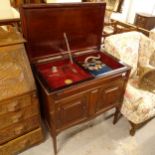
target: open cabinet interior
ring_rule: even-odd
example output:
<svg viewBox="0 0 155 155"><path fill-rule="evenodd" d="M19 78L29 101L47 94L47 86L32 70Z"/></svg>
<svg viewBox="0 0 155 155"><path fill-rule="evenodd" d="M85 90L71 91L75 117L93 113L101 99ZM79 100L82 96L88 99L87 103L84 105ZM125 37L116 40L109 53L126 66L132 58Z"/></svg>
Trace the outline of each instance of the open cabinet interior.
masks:
<svg viewBox="0 0 155 155"><path fill-rule="evenodd" d="M110 72L113 72L123 67L123 65L105 53L102 53L98 51L93 51L92 49L92 53L74 57L73 62L73 63L68 59L58 60L54 61L50 61L42 63L36 64L34 68L37 73L47 89L50 91L54 91L63 88L65 88L74 84L80 83L97 77L99 76L103 76Z"/></svg>

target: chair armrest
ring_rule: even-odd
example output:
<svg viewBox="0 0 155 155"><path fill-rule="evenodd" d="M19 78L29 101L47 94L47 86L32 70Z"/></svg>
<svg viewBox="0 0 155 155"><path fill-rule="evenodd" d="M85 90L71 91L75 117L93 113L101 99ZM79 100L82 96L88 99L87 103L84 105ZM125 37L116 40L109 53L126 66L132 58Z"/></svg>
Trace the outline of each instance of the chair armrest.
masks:
<svg viewBox="0 0 155 155"><path fill-rule="evenodd" d="M116 33L116 31L117 23L115 22L109 21L111 22L105 22L104 24L104 28L102 34L103 37L107 37L108 36Z"/></svg>
<svg viewBox="0 0 155 155"><path fill-rule="evenodd" d="M146 65L148 66L142 66L138 67L138 74L140 79L144 76L149 72L155 70L155 67L150 65Z"/></svg>
<svg viewBox="0 0 155 155"><path fill-rule="evenodd" d="M111 21L109 22L104 22L104 26L106 26L113 25L113 26L117 24L117 22L115 21Z"/></svg>
<svg viewBox="0 0 155 155"><path fill-rule="evenodd" d="M11 25L15 23L20 23L20 18L13 18L11 19L6 19L0 20L0 26L5 25Z"/></svg>
<svg viewBox="0 0 155 155"><path fill-rule="evenodd" d="M5 28L9 31L15 31L13 30L21 32L21 25L20 18L13 18L11 19L6 19L0 20L0 26L5 26Z"/></svg>
<svg viewBox="0 0 155 155"><path fill-rule="evenodd" d="M141 73L139 77L139 88L144 90L147 91L154 93L155 93L155 85L154 81L155 77L155 67L154 67L150 65L149 65L145 67L142 67L141 69Z"/></svg>

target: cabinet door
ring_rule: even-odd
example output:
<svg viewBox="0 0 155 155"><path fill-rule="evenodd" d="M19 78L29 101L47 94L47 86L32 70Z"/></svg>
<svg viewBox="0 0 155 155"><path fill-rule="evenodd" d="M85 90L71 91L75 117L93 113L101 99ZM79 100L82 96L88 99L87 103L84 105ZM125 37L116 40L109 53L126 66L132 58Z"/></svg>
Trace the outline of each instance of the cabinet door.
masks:
<svg viewBox="0 0 155 155"><path fill-rule="evenodd" d="M122 99L123 94L123 90L124 80L122 79L117 79L116 81L110 82L108 83L110 84L106 84L102 86L104 87L100 88L99 94L99 98L98 101L96 105L96 112L101 112L107 109L108 108L112 107L118 103L120 103Z"/></svg>
<svg viewBox="0 0 155 155"><path fill-rule="evenodd" d="M80 94L82 95L78 95L70 97L63 99L57 103L56 108L56 116L57 128L66 128L73 125L74 124L78 123L86 119L87 119L88 109L88 95L86 94Z"/></svg>

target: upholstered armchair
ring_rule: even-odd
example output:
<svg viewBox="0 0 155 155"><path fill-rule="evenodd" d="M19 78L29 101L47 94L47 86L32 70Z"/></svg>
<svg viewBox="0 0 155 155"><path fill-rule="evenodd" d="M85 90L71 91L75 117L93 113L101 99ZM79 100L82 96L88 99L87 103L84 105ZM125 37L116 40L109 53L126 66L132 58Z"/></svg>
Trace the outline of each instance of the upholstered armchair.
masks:
<svg viewBox="0 0 155 155"><path fill-rule="evenodd" d="M155 42L141 33L139 32L125 32L127 33L118 34L110 36L105 39L105 50L110 54L116 57L122 61L126 63L132 67L129 80L127 85L125 94L124 99L121 110L121 114L126 117L129 122L130 122L131 126L130 135L134 135L137 128L155 116L155 66L154 59L152 59L152 56L155 55Z"/></svg>

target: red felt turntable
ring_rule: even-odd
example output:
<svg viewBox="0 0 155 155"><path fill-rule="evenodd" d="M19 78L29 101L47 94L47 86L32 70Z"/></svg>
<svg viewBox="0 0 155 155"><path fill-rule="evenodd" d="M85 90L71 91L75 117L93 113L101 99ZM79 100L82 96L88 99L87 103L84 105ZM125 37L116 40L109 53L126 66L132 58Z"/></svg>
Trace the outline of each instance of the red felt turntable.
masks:
<svg viewBox="0 0 155 155"><path fill-rule="evenodd" d="M76 84L83 81L94 78L93 77L93 76L81 68L78 64L74 63L71 63L70 60L67 59L67 60L51 62L44 64L37 64L36 66L36 70L41 78L43 83L45 83L45 84L49 91L51 91L60 89L70 86L68 85Z"/></svg>

